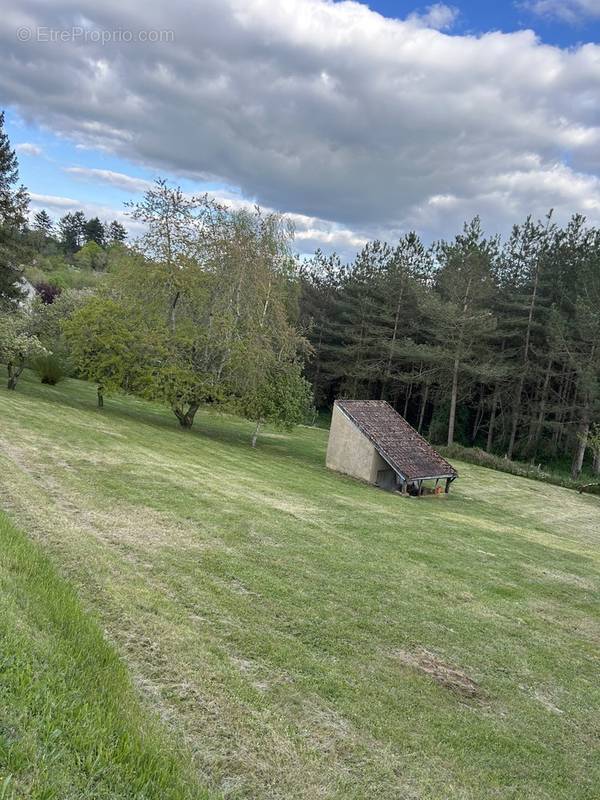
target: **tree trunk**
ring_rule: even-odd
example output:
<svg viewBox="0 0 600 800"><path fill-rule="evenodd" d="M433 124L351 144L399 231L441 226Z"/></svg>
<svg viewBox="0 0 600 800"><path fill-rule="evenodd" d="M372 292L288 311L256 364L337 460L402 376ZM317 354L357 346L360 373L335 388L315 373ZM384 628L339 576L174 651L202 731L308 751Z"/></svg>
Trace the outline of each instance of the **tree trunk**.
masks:
<svg viewBox="0 0 600 800"><path fill-rule="evenodd" d="M564 420L567 414L566 405L568 397L568 390L569 380L567 368L565 366L562 371L559 392L558 407L554 414L555 420L554 430L552 438L552 451L555 456L558 451L564 428Z"/></svg>
<svg viewBox="0 0 600 800"><path fill-rule="evenodd" d="M477 438L483 415L483 396L478 404L474 423L471 438L472 443L474 444Z"/></svg>
<svg viewBox="0 0 600 800"><path fill-rule="evenodd" d="M408 412L408 406L410 399L412 395L413 384L410 383L406 392L403 412L403 416L406 420Z"/></svg>
<svg viewBox="0 0 600 800"><path fill-rule="evenodd" d="M396 306L393 333L390 344L387 364L381 388L380 399L385 399L389 382L393 360L395 345L397 338L399 328L401 305L404 292L404 285L402 283Z"/></svg>
<svg viewBox="0 0 600 800"><path fill-rule="evenodd" d="M252 437L252 441L251 443L253 448L257 447L256 446L259 433L261 425L261 420L258 420Z"/></svg>
<svg viewBox="0 0 600 800"><path fill-rule="evenodd" d="M593 473L596 475L600 475L600 449L594 450L593 463Z"/></svg>
<svg viewBox="0 0 600 800"><path fill-rule="evenodd" d="M17 385L18 379L23 371L24 365L20 366L15 366L9 363L7 366L8 377L7 388L9 390L15 390Z"/></svg>
<svg viewBox="0 0 600 800"><path fill-rule="evenodd" d="M98 408L104 408L104 391L101 385L96 389L96 393L98 400Z"/></svg>
<svg viewBox="0 0 600 800"><path fill-rule="evenodd" d="M533 323L533 319L536 303L539 281L541 265L538 257L535 273L531 299L528 316L528 320L525 337L522 368L517 391L515 395L513 410L511 431L507 455L509 459L512 459L514 450L518 425L520 417L520 408L525 376L528 372L529 356Z"/></svg>
<svg viewBox="0 0 600 800"><path fill-rule="evenodd" d="M498 398L498 386L496 383L492 400L492 404L486 446L486 452L490 453L493 443L493 439L496 417Z"/></svg>
<svg viewBox="0 0 600 800"><path fill-rule="evenodd" d="M426 384L424 394L422 395L422 399L417 430L418 430L419 434L422 430L426 408L428 400L429 384Z"/></svg>
<svg viewBox="0 0 600 800"><path fill-rule="evenodd" d="M192 427L195 415L199 407L199 403L190 403L186 411L182 406L173 406L173 411L179 422L181 427L185 429L189 429Z"/></svg>
<svg viewBox="0 0 600 800"><path fill-rule="evenodd" d="M170 306L169 313L169 319L171 331L175 333L176 325L176 308L180 297L181 291L177 290L174 296Z"/></svg>
<svg viewBox="0 0 600 800"><path fill-rule="evenodd" d="M515 395L512 413L512 418L511 429L507 453L508 459L512 459L513 456L516 437L520 415L520 408L526 368L526 364L524 364L522 370L517 391Z"/></svg>
<svg viewBox="0 0 600 800"><path fill-rule="evenodd" d="M540 402L537 419L527 450L535 455L537 451L545 419L545 415L548 392L551 374L551 369L553 361L551 356L548 361Z"/></svg>
<svg viewBox="0 0 600 800"><path fill-rule="evenodd" d="M458 380L460 361L457 356L454 361L452 387L450 413L449 417L447 446L451 446L454 441L455 419L456 415L458 388Z"/></svg>
<svg viewBox="0 0 600 800"><path fill-rule="evenodd" d="M590 426L588 409L586 409L579 425L575 451L571 471L571 475L573 479L577 479L581 473L583 466L584 459L587 446L587 442Z"/></svg>
<svg viewBox="0 0 600 800"><path fill-rule="evenodd" d="M472 281L469 277L465 294L463 305L463 314L461 324L460 333L454 359L452 385L451 402L448 427L448 438L447 443L449 447L454 443L454 434L457 404L459 372L466 316L470 306L470 292Z"/></svg>

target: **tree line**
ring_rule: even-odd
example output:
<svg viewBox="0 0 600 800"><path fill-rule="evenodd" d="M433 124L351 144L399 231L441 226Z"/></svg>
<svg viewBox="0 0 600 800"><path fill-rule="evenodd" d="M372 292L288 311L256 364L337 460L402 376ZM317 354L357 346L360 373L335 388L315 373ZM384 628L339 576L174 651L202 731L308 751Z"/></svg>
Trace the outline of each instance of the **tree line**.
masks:
<svg viewBox="0 0 600 800"><path fill-rule="evenodd" d="M563 227L553 221L551 212L543 222L529 218L514 227L506 241L484 235L479 218L467 223L455 239L426 246L414 232L406 235L394 246L379 241L368 243L350 264L319 252L302 267L301 315L315 353L307 368L318 406L329 406L336 396L388 399L414 426L438 443L478 446L511 459L546 460L569 457L573 477L580 475L588 448L595 471L600 471L597 440L600 411L600 232L577 214Z"/></svg>
<svg viewBox="0 0 600 800"><path fill-rule="evenodd" d="M14 386L25 364L37 360L46 364L46 379L52 379L48 365L60 358L65 370L96 382L99 404L113 391L127 391L168 403L182 426L189 427L202 403L219 403L255 421L257 431L266 419L285 425L304 420L312 398L317 409L328 410L336 397L386 399L433 442L481 447L489 452L533 462L569 459L574 478L581 473L585 460L600 473L600 232L578 214L561 227L549 213L544 221L528 218L514 227L506 240L486 235L477 216L454 239L426 245L414 231L394 243L370 242L349 262L319 251L309 260L293 254L293 229L284 216L253 210L232 211L206 196L190 197L160 181L127 211L146 233L128 246L125 229L117 222L106 225L77 211L54 223L44 210L28 222L26 189L18 184L18 165L0 117L0 360L9 365L9 384ZM51 270L56 257L72 269L101 275L101 283L74 284L72 270L23 314L18 265Z"/></svg>

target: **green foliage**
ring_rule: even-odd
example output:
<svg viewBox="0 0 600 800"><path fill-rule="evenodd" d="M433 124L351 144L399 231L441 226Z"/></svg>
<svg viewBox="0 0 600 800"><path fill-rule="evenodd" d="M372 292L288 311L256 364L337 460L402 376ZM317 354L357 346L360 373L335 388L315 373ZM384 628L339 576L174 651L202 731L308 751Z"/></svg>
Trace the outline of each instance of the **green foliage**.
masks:
<svg viewBox="0 0 600 800"><path fill-rule="evenodd" d="M105 250L95 240L91 240L81 247L74 257L74 262L77 267L82 270L95 271L101 271L106 269L108 261L108 256Z"/></svg>
<svg viewBox="0 0 600 800"><path fill-rule="evenodd" d="M448 419L450 411L450 402L445 403L441 402L436 405L432 415L427 434L428 438L434 443L439 444L446 444L447 438ZM459 406L456 413L454 436L458 445L468 446L470 444L468 431L469 413L467 406Z"/></svg>
<svg viewBox="0 0 600 800"><path fill-rule="evenodd" d="M136 384L136 377L139 368L140 340L135 320L127 308L110 298L92 297L83 307L78 309L62 323L62 328L68 344L73 365L78 375L97 384L99 403L104 394L126 389Z"/></svg>
<svg viewBox="0 0 600 800"><path fill-rule="evenodd" d="M8 377L7 387L11 390L15 389L19 378L28 361L47 353L34 331L32 316L22 311L9 313L0 313L0 362L6 365Z"/></svg>
<svg viewBox="0 0 600 800"><path fill-rule="evenodd" d="M52 234L53 226L52 220L45 209L42 209L34 215L34 228L48 238Z"/></svg>
<svg viewBox="0 0 600 800"><path fill-rule="evenodd" d="M577 215L562 229L549 216L541 223L529 218L515 227L506 242L485 236L477 217L453 240L440 242L427 251L413 234L403 238L397 249L376 241L364 247L350 264L319 253L302 271L301 318L315 353L307 371L320 407L329 407L337 396L388 399L418 430L427 431L429 421L435 440L482 444L488 451L507 453L509 458L554 460L559 455L571 454L574 476L586 465L582 442L592 424L600 420L600 281L600 232Z"/></svg>
<svg viewBox="0 0 600 800"><path fill-rule="evenodd" d="M60 239L64 252L70 255L74 254L85 243L85 231L86 221L85 214L81 211L72 213L70 212L66 214L59 220L58 227Z"/></svg>
<svg viewBox="0 0 600 800"><path fill-rule="evenodd" d="M40 376L41 383L51 385L55 385L64 379L65 375L65 371L62 363L55 353L47 353L39 356L32 359L31 364L32 369Z"/></svg>
<svg viewBox="0 0 600 800"><path fill-rule="evenodd" d="M50 253L39 255L30 263L25 266L25 275L32 284L45 283L63 290L68 289L80 289L100 287L105 281L104 267L109 268L112 254L102 251L101 261L105 266L98 270L92 269L89 261L84 254L78 265L69 262L63 253Z"/></svg>
<svg viewBox="0 0 600 800"><path fill-rule="evenodd" d="M168 402L183 427L190 427L201 403L227 402L257 420L268 417L292 424L300 415L296 407L305 404L307 388L296 363L307 348L295 325L297 288L294 263L289 248L292 231L280 216L246 212L230 212L204 197L187 199L179 189L171 189L161 180L132 211L134 218L144 224L147 233L135 244L142 258L128 261L113 271L112 285L124 304L140 321L138 330L146 343L136 388L148 397Z"/></svg>
<svg viewBox="0 0 600 800"><path fill-rule="evenodd" d="M4 128L4 112L0 110L0 309L14 306L22 297L22 292L17 283L20 277L17 264L23 254L22 244L20 234L26 218L28 202L28 196L23 186L17 186L19 176L17 159Z"/></svg>
<svg viewBox="0 0 600 800"><path fill-rule="evenodd" d="M255 446L259 427L266 422L283 429L289 429L295 425L306 422L311 409L312 395L312 388L302 373L302 365L295 361L279 361L272 357L270 365L262 362L259 369L249 370L246 359L240 381L236 386L237 395L232 402L232 408L240 415L256 422L257 428L252 442Z"/></svg>
<svg viewBox="0 0 600 800"><path fill-rule="evenodd" d="M101 249L106 243L105 227L98 217L94 217L86 221L84 228L84 234L87 244L96 243Z"/></svg>
<svg viewBox="0 0 600 800"><path fill-rule="evenodd" d="M108 227L108 240L110 244L123 244L127 238L127 232L124 226L116 220L113 220Z"/></svg>

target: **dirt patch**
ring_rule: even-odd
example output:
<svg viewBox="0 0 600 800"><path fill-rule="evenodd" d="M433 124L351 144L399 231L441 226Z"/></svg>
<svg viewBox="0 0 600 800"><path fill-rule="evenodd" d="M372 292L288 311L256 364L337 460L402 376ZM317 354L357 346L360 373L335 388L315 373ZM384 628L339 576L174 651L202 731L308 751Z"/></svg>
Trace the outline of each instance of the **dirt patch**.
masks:
<svg viewBox="0 0 600 800"><path fill-rule="evenodd" d="M465 673L445 663L435 654L425 649L420 648L414 652L399 650L395 651L394 656L404 664L430 677L439 685L464 697L473 698L481 698L483 694L477 683Z"/></svg>

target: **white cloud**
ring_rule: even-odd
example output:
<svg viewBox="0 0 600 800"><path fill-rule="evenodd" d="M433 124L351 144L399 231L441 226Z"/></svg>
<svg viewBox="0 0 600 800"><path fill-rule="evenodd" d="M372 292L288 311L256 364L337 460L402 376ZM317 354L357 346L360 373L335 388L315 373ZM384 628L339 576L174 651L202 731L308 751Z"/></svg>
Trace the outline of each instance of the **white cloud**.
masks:
<svg viewBox="0 0 600 800"><path fill-rule="evenodd" d="M210 178L240 190L238 195L310 220L301 230L358 242L371 235L387 236L417 225L426 236L449 235L463 218L480 212L490 229L501 231L529 213L541 216L552 206L563 216L581 210L600 223L596 202L600 155L600 123L597 98L600 81L600 46L591 43L571 50L542 44L532 31L451 37L421 22L387 19L356 2L327 2L323 0L204 0L193 5L187 0L133 2L56 0L50 5L31 0L7 0L0 23L3 68L0 72L0 95L30 120L40 122L85 147L101 148L157 171L199 180ZM94 29L149 29L173 29L175 43L18 43L13 31L20 25L71 26L82 14ZM104 170L92 176L133 190L134 186Z"/></svg>
<svg viewBox="0 0 600 800"><path fill-rule="evenodd" d="M408 16L408 20L436 30L447 30L451 28L459 15L459 11L456 7L447 5L443 3L436 3L428 7L424 13L414 13Z"/></svg>
<svg viewBox="0 0 600 800"><path fill-rule="evenodd" d="M559 19L572 24L578 23L587 18L600 17L600 0L530 0L524 4L525 8L540 16Z"/></svg>
<svg viewBox="0 0 600 800"><path fill-rule="evenodd" d="M64 171L76 177L94 182L102 182L121 189L134 193L143 193L152 186L152 181L135 177L119 172L103 169L87 168L74 166L72 167L66 167Z"/></svg>
<svg viewBox="0 0 600 800"><path fill-rule="evenodd" d="M24 142L22 143L17 143L14 148L16 152L20 155L35 156L39 156L43 153L42 148L37 145L30 143Z"/></svg>
<svg viewBox="0 0 600 800"><path fill-rule="evenodd" d="M36 207L36 209L43 208L49 208L55 211L58 209L62 213L67 213L65 211L81 207L79 201L63 196L40 194L34 192L30 192L30 200L32 205Z"/></svg>

